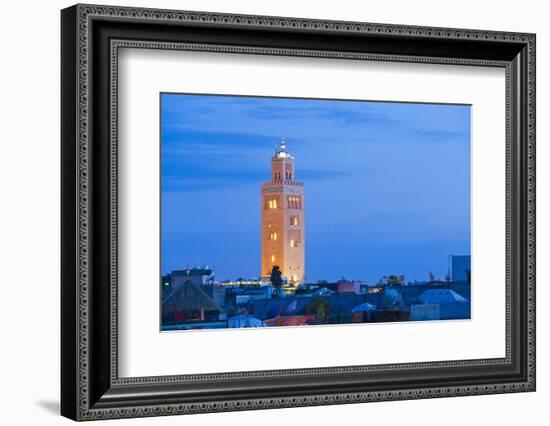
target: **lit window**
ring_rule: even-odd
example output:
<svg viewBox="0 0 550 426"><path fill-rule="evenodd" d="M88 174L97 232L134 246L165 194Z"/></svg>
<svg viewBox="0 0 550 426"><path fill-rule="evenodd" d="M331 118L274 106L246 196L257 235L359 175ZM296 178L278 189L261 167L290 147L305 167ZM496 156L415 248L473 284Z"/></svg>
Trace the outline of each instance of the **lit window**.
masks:
<svg viewBox="0 0 550 426"><path fill-rule="evenodd" d="M288 199L288 204L289 208L295 208L296 206L296 198L292 196L289 196Z"/></svg>
<svg viewBox="0 0 550 426"><path fill-rule="evenodd" d="M277 232L273 233L273 240L277 240L277 233L275 233Z"/></svg>
<svg viewBox="0 0 550 426"><path fill-rule="evenodd" d="M296 240L292 239L290 241L290 245L291 247L295 247L296 246L295 241Z"/></svg>
<svg viewBox="0 0 550 426"><path fill-rule="evenodd" d="M289 208L294 209L301 209L301 197L297 196L289 196L288 198L288 202Z"/></svg>
<svg viewBox="0 0 550 426"><path fill-rule="evenodd" d="M290 224L294 226L297 226L299 224L298 217L294 216L292 217L291 218Z"/></svg>
<svg viewBox="0 0 550 426"><path fill-rule="evenodd" d="M275 199L270 199L269 202L269 209L276 209L277 207L277 200Z"/></svg>
<svg viewBox="0 0 550 426"><path fill-rule="evenodd" d="M275 255L272 255L271 257L271 261L274 262L275 262Z"/></svg>

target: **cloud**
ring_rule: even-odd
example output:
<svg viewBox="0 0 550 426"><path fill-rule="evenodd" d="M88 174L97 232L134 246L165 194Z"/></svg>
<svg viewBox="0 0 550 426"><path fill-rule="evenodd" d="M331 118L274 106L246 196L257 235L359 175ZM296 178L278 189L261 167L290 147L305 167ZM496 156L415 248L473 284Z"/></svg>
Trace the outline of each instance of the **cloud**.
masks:
<svg viewBox="0 0 550 426"><path fill-rule="evenodd" d="M195 175L197 171L195 168L191 173L183 173L180 175L163 175L162 180L162 192L194 192L198 191L222 189L245 184L258 183L258 187L265 178L265 173L250 171L239 172L213 169L204 169L201 174Z"/></svg>
<svg viewBox="0 0 550 426"><path fill-rule="evenodd" d="M316 169L306 169L297 171L297 180L302 181L312 181L329 179L333 179L349 175L349 172L338 170Z"/></svg>
<svg viewBox="0 0 550 426"><path fill-rule="evenodd" d="M246 151L247 148L258 148L271 149L274 147L273 138L262 134L252 132L236 131L200 130L163 126L162 135L162 148L163 154L170 154L183 151L187 153L191 151L201 155L202 149L206 150L212 147L217 147L221 149L238 147L241 153ZM225 154L231 153L226 151ZM232 152L237 153L237 151Z"/></svg>
<svg viewBox="0 0 550 426"><path fill-rule="evenodd" d="M162 190L172 192L193 192L206 190L220 189L247 184L257 184L258 188L261 183L269 179L269 168L260 169L238 170L216 166L215 163L206 162L188 168L184 167L179 168L169 173L163 173L162 178ZM296 180L307 183L321 180L336 179L347 175L350 173L336 170L314 169L308 169L304 170L300 170Z"/></svg>
<svg viewBox="0 0 550 426"><path fill-rule="evenodd" d="M420 130L415 130L411 131L411 135L421 140L430 141L430 142L437 141L437 142L444 141L469 141L469 137L468 133L459 131L455 131L439 129L424 129Z"/></svg>
<svg viewBox="0 0 550 426"><path fill-rule="evenodd" d="M321 121L349 125L388 125L395 122L383 114L376 113L363 103L346 101L317 101L317 106L307 105L301 105L307 102L311 103L311 101L298 99L293 101L298 105L268 105L256 107L248 111L248 115L253 118L264 120L278 120L292 123L308 121Z"/></svg>
<svg viewBox="0 0 550 426"><path fill-rule="evenodd" d="M162 120L163 132L178 134L208 129L215 132L227 133L234 132L234 128L245 129L254 129L254 136L267 137L291 136L296 139L310 135L321 136L328 132L345 134L350 126L354 127L365 126L383 127L396 124L396 121L387 114L364 102L331 100L314 100L294 98L275 98L216 96L178 95L163 95Z"/></svg>

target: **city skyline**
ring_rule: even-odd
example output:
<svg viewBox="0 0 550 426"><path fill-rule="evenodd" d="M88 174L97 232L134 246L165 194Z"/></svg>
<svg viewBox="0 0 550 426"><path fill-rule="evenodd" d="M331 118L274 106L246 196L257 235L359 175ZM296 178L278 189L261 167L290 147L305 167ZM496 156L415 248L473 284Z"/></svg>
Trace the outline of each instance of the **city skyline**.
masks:
<svg viewBox="0 0 550 426"><path fill-rule="evenodd" d="M306 239L307 281L347 278L374 282L384 275L405 275L407 281L425 280L430 272L442 279L447 271L449 254L470 254L470 107L466 105L446 105L198 95L161 94L162 216L162 272L202 265L214 267L218 280L260 277L260 212L258 184L269 179L269 161L275 150L274 143L284 136L297 162L296 178L306 183L308 201Z"/></svg>

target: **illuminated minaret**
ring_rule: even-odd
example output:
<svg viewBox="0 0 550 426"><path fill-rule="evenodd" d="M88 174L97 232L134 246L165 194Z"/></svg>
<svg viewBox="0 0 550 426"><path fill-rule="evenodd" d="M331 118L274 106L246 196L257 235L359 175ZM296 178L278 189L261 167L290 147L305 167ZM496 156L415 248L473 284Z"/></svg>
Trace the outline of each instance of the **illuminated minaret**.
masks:
<svg viewBox="0 0 550 426"><path fill-rule="evenodd" d="M297 285L304 282L305 268L304 184L294 180L295 174L294 159L286 150L285 138L282 138L278 149L271 160L271 181L262 183L261 188L261 216L262 236L261 272L262 276L270 276L273 266L277 265L289 283Z"/></svg>

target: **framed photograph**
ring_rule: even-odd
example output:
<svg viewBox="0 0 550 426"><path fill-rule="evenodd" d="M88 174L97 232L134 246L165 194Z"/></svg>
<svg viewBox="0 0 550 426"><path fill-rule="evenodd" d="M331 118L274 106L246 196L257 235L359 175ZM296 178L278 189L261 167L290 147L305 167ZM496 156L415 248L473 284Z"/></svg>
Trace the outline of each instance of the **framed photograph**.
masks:
<svg viewBox="0 0 550 426"><path fill-rule="evenodd" d="M535 391L535 34L115 7L77 5L61 11L62 87L62 342L61 413L74 420L151 416L529 391Z"/></svg>

